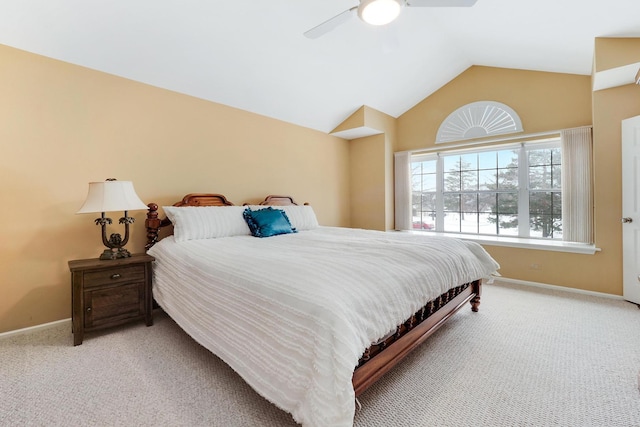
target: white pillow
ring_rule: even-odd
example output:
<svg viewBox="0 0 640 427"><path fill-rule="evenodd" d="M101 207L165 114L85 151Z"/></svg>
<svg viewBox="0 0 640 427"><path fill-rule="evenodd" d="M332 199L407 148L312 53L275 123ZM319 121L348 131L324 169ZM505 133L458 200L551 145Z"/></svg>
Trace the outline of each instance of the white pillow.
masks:
<svg viewBox="0 0 640 427"><path fill-rule="evenodd" d="M163 209L165 213L174 226L174 239L179 242L188 240L205 239L243 235L251 235L250 230L242 214L245 208L242 206L214 206L198 207L186 206L180 207L168 206L164 206Z"/></svg>
<svg viewBox="0 0 640 427"><path fill-rule="evenodd" d="M272 205L273 208L283 210L286 214L292 226L298 231L309 230L317 228L319 225L316 215L311 206L307 205L290 205L284 206ZM264 205L253 205L249 206L252 210L256 210L268 207Z"/></svg>

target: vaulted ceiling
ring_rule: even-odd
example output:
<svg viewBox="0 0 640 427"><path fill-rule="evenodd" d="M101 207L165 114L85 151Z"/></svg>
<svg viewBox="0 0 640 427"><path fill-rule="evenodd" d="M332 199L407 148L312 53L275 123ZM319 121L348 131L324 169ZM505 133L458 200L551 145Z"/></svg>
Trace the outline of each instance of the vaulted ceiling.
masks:
<svg viewBox="0 0 640 427"><path fill-rule="evenodd" d="M364 104L396 118L472 65L479 65L589 75L592 71L594 39L598 37L640 37L640 0L480 0L471 8L447 8L405 7L396 21L384 27L372 27L354 16L328 34L316 39L303 37L304 32L337 14L358 4L357 0L96 0L3 0L0 4L0 43L39 54L322 131L329 132Z"/></svg>

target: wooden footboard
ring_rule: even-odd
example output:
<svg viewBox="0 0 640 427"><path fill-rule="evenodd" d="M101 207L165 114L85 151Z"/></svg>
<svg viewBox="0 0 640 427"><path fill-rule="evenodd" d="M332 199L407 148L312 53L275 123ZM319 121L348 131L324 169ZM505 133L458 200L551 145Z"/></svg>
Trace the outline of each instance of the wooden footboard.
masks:
<svg viewBox="0 0 640 427"><path fill-rule="evenodd" d="M481 287L481 279L473 282L451 290L430 303L406 322L398 327L397 333L386 340L369 348L365 353L364 358L354 372L352 380L356 396L358 396L382 376L396 365L414 349L422 343L450 318L453 314L470 301L472 310L476 312L480 303ZM431 311L436 304L443 304L437 310ZM376 355L368 356L372 351L376 351ZM377 352L376 346L382 347Z"/></svg>

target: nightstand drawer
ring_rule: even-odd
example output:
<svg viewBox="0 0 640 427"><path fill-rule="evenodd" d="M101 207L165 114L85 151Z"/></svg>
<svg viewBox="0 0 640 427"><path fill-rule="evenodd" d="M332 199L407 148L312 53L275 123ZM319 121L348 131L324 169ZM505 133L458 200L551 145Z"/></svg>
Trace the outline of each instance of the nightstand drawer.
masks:
<svg viewBox="0 0 640 427"><path fill-rule="evenodd" d="M84 287L93 287L97 286L127 282L140 281L144 281L145 277L145 269L144 265L138 265L134 266L123 266L106 270L90 271L84 273Z"/></svg>

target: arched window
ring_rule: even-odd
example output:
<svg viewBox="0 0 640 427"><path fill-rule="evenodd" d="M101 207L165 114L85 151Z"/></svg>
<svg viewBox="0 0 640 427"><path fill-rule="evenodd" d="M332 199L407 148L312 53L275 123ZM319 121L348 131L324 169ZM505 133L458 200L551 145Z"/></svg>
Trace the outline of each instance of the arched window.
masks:
<svg viewBox="0 0 640 427"><path fill-rule="evenodd" d="M462 106L449 115L442 123L438 131L435 143L441 143L486 137L496 135L516 133L523 131L521 120L515 111L505 104L493 101L478 101Z"/></svg>

